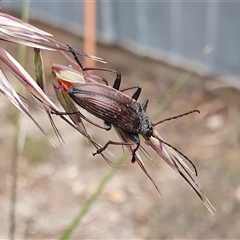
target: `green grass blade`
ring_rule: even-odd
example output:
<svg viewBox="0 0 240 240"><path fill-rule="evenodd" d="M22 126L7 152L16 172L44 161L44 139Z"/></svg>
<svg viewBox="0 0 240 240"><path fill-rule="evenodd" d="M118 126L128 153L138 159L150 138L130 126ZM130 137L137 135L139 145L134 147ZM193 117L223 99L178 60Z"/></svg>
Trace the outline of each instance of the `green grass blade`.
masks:
<svg viewBox="0 0 240 240"><path fill-rule="evenodd" d="M114 174L117 170L116 168L111 168L111 169L108 174L106 174L99 184L95 191L85 202L83 206L80 210L77 215L63 233L61 237L60 236L60 240L64 240L69 239L73 231L74 231L88 211L93 204L100 195L109 181L110 181ZM120 157L116 163L116 166L120 165L123 161L124 160L124 156Z"/></svg>

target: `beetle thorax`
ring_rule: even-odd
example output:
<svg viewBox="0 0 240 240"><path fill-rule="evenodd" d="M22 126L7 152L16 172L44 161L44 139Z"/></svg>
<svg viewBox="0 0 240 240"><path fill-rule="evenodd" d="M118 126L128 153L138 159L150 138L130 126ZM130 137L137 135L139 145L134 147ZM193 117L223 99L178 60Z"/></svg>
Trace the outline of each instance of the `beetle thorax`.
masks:
<svg viewBox="0 0 240 240"><path fill-rule="evenodd" d="M151 137L153 133L153 126L151 121L147 115L144 111L145 110L141 109L142 110L139 114L140 121L141 123L139 127L139 131L138 132L143 135L147 137Z"/></svg>

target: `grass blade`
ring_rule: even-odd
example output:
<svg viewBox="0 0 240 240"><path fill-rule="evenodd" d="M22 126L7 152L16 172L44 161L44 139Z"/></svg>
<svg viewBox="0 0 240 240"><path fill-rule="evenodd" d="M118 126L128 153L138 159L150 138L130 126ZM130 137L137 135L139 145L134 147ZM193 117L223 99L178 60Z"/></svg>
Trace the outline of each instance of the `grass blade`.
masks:
<svg viewBox="0 0 240 240"><path fill-rule="evenodd" d="M115 166L113 169L112 167L108 174L106 174L99 184L95 191L85 202L83 206L80 210L76 216L70 224L65 230L60 238L60 240L64 240L69 239L71 235L76 228L78 226L82 219L86 214L96 200L100 195L109 181L110 181L117 169ZM121 156L116 163L117 166L122 164L121 163L123 162L124 158L124 156Z"/></svg>

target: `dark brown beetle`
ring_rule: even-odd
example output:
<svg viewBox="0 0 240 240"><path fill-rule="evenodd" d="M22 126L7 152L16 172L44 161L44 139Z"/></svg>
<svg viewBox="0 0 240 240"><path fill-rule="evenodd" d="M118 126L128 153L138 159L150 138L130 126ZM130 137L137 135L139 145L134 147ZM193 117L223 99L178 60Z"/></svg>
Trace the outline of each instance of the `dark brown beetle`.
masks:
<svg viewBox="0 0 240 240"><path fill-rule="evenodd" d="M113 87L107 85L96 83L79 84L68 89L68 92L71 98L81 107L90 113L104 121L106 130L110 130L112 124L126 133L133 142L137 145L133 152L132 162L135 162L135 153L140 145L139 133L140 134L148 138L153 137L166 144L171 147L191 162L184 154L169 144L155 136L153 132L153 127L158 124L164 122L162 121L153 124L147 115L146 112L148 101L147 99L141 105L137 100L141 92L141 88L139 86L131 98L119 90L121 79L120 73L118 73L115 81ZM124 145L124 143L117 143L109 140L102 148L98 149L94 155L101 152L106 149L109 144ZM183 116L195 112L199 112L197 109L169 119L165 119L164 121ZM100 126L95 124L93 125Z"/></svg>
<svg viewBox="0 0 240 240"><path fill-rule="evenodd" d="M122 132L124 137L124 142L118 142L108 141L103 147L99 148L95 154L102 153L110 144L119 145L132 145L132 143L125 142L125 136L127 136L136 144L136 148L132 150L132 162L136 161L154 185L159 193L161 193L155 182L148 173L142 163L136 155L136 152L140 146L140 142L139 133L146 139L155 138L159 141L159 146L163 143L171 148L188 160L193 167L197 176L197 172L196 168L189 158L177 149L161 139L154 133L154 126L166 121L184 116L194 112L200 113L197 109L180 115L165 119L153 124L147 115L146 112L148 100L144 100L143 105L136 101L139 97L141 92L141 87L133 87L138 89L136 91L131 98L122 92L134 88L123 89L125 90L119 90L121 81L121 74L113 70L101 68L83 68L80 62L72 49L69 47L70 51L79 65L82 69L82 71L91 70L100 70L114 72L117 74L113 87L109 86L106 80L102 78L97 78L104 81L106 84L92 83L79 84L72 87L68 88L68 92L71 98L81 107L90 113L104 121L105 127L98 125L87 118L80 112L66 113L52 112L59 115L79 114L84 119L90 123L98 127L110 130L112 125ZM212 215L214 208L197 184L186 169L181 161L173 155L170 163L168 160L164 159L171 167L177 171L180 175L193 189L197 194Z"/></svg>
<svg viewBox="0 0 240 240"><path fill-rule="evenodd" d="M197 176L197 171L190 159L177 149L154 134L153 127L165 121L166 121L187 115L194 112L199 112L198 110L194 110L153 124L147 115L146 112L148 101L147 99L141 104L136 100L139 98L141 91L141 87L134 87L138 88L131 98L122 92L133 88L129 88L121 91L119 90L121 82L121 73L112 70L101 68L84 68L77 57L74 51L69 47L76 61L83 71L92 70L100 70L114 72L117 74L115 81L112 87L108 85L108 83L103 77L102 79L106 84L95 83L89 83L79 84L69 88L68 93L73 100L81 107L90 113L104 121L104 127L98 125L87 118L81 112L73 113L56 113L59 114L80 114L81 117L92 124L98 127L103 128L106 130L110 130L112 125L121 130L137 145L132 154L132 162L135 162L135 154L140 145L140 141L139 134L147 138L153 137L172 148L180 154L190 162L194 168L196 174ZM103 147L98 149L94 155L103 152L110 144L117 145L130 145L127 143L108 141Z"/></svg>
<svg viewBox="0 0 240 240"><path fill-rule="evenodd" d="M112 87L106 85L95 83L90 83L86 84L80 84L68 89L68 93L71 97L78 105L97 117L104 120L106 126L106 130L110 130L112 124L121 129L127 132L132 133L138 133L146 136L151 137L153 133L153 127L151 122L144 110L146 104L143 106L136 101L141 89L139 87L138 89L133 98L132 98L125 94Z"/></svg>
<svg viewBox="0 0 240 240"><path fill-rule="evenodd" d="M117 78L113 87L106 85L95 83L81 84L74 86L76 87L69 88L68 92L70 96L78 105L86 110L95 116L103 120L105 124L105 129L110 130L112 125L113 125L127 133L130 138L137 146L134 150L133 155L132 162L134 162L135 153L139 147L140 143L139 134L149 137L153 136L153 126L145 111L147 105L147 101L142 105L136 101L140 94L141 88L137 89L132 98L114 88L119 85L121 78ZM109 140L105 146L96 152L99 153L106 149L109 144L118 144Z"/></svg>
<svg viewBox="0 0 240 240"><path fill-rule="evenodd" d="M141 91L141 87L135 87L119 90L121 82L121 75L118 71L102 68L83 68L83 67L72 48L69 45L69 49L76 61L83 71L94 70L113 72L117 74L115 81L112 87L108 85L108 81L103 78L100 79L106 84L95 83L97 82L91 83L78 84L68 89L68 93L73 100L81 107L90 113L104 121L104 127L100 126L84 116L80 111L71 113L61 112L53 112L54 114L61 115L78 114L85 120L98 127L106 130L110 130L112 125L124 132L133 142L136 146L132 153L132 163L135 163L135 155L140 145L139 133L146 138L153 137L175 150L177 152L190 162L194 169L197 176L197 169L189 158L177 149L154 134L154 130L153 127L163 122L174 119L196 112L200 113L197 109L183 114L166 119L153 124L146 113L148 102L146 99L141 105L137 100L139 98ZM109 141L105 145L97 150L93 155L99 154L107 148L109 144L116 145L131 145L128 143ZM133 88L138 88L131 98L122 91L133 89Z"/></svg>

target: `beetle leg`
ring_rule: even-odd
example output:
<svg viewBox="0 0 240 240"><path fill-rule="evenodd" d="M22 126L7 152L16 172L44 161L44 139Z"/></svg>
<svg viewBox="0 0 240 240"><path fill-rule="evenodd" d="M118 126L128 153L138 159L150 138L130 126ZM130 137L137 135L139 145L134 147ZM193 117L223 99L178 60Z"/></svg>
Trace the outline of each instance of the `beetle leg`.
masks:
<svg viewBox="0 0 240 240"><path fill-rule="evenodd" d="M142 88L140 87L138 87L136 91L133 95L132 98L136 100L139 98Z"/></svg>
<svg viewBox="0 0 240 240"><path fill-rule="evenodd" d="M142 103L142 107L145 112L146 112L147 107L148 103L149 100L147 99Z"/></svg>
<svg viewBox="0 0 240 240"><path fill-rule="evenodd" d="M66 45L69 49L69 50L73 56L74 58L74 59L81 69L83 70L83 67L80 61L72 47L70 45Z"/></svg>
<svg viewBox="0 0 240 240"><path fill-rule="evenodd" d="M79 66L82 70L82 71L95 70L110 72L115 73L117 74L113 87L114 88L118 90L119 90L120 85L121 81L121 74L118 72L114 70L106 68L90 67L83 67L83 66L77 56L75 52L71 46L67 45L75 60ZM105 85L109 85L106 79L105 79L101 77L101 80L105 83L107 84Z"/></svg>
<svg viewBox="0 0 240 240"><path fill-rule="evenodd" d="M72 115L77 114L83 119L93 125L99 128L107 130L110 130L111 126L109 129L109 125L107 126L106 127L106 123L104 127L97 124L86 117L79 111L77 112L65 112L51 111L51 114L60 115L58 116L68 115Z"/></svg>
<svg viewBox="0 0 240 240"><path fill-rule="evenodd" d="M104 146L100 148L94 153L93 154L94 157L96 154L100 154L101 153L110 145L133 145L133 143L126 143L120 142L116 142L109 140Z"/></svg>
<svg viewBox="0 0 240 240"><path fill-rule="evenodd" d="M136 151L137 151L140 145L140 139L138 134L136 133L132 133L126 132L127 134L133 142L137 145L136 148L133 149L131 162L134 163L135 163L136 159L135 160L136 155Z"/></svg>
<svg viewBox="0 0 240 240"><path fill-rule="evenodd" d="M133 149L132 153L132 157L131 162L134 163L135 163L136 159L135 160L136 154L136 152L140 146L140 142L139 135L135 133L131 133L127 132L126 133L133 142L134 143L128 143L116 142L109 140L104 146L100 148L94 153L93 154L94 157L96 154L100 154L101 153L110 145L131 145L135 144L137 145L136 148Z"/></svg>
<svg viewBox="0 0 240 240"><path fill-rule="evenodd" d="M118 71L117 74L117 75L115 80L113 86L114 89L119 90L121 82L121 75Z"/></svg>
<svg viewBox="0 0 240 240"><path fill-rule="evenodd" d="M136 147L133 151L131 162L134 163L136 162L135 156L136 158L136 152L138 149L140 145L140 142L139 142Z"/></svg>
<svg viewBox="0 0 240 240"><path fill-rule="evenodd" d="M137 100L140 95L142 88L138 86L133 86L135 87L131 87L119 90L122 92L133 89L137 89L135 93L133 94L132 98L136 100Z"/></svg>
<svg viewBox="0 0 240 240"><path fill-rule="evenodd" d="M100 70L97 68L91 68L89 67L90 68L85 67L87 68L83 67L83 66L78 58L76 54L71 46L68 46L70 51L72 54L75 60L81 69L82 71L95 70ZM97 76L101 79L102 83L103 82L107 85L109 85L107 80L105 78Z"/></svg>

